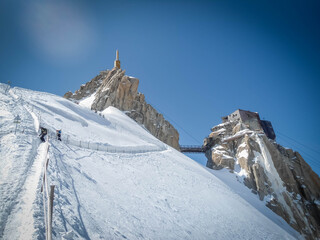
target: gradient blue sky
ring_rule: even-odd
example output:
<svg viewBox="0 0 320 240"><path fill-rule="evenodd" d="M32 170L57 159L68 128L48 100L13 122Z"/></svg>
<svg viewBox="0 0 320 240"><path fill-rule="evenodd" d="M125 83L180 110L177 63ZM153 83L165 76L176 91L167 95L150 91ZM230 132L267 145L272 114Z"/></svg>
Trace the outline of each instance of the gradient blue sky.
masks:
<svg viewBox="0 0 320 240"><path fill-rule="evenodd" d="M228 114L239 108L259 112L262 119L271 120L276 131L278 142L299 151L316 172L320 174L320 98L319 94L320 60L320 1L314 1L172 1L91 1L87 0L71 1L66 0L34 1L0 0L0 78L1 82L10 81L16 86L62 95L69 90L74 91L98 74L102 70L112 68L115 57L115 49L119 49L121 63L127 74L140 79L139 91L146 95L146 100L167 117L180 132L180 144L201 144L204 137L208 136L211 127L221 122L220 117ZM203 156L197 155L196 159L203 162Z"/></svg>

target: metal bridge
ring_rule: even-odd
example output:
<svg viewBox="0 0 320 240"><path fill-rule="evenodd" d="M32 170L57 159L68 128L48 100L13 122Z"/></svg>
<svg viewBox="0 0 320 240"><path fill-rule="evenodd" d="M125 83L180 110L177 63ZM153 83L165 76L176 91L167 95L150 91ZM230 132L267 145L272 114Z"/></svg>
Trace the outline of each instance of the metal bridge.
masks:
<svg viewBox="0 0 320 240"><path fill-rule="evenodd" d="M194 145L180 145L180 151L186 153L204 153L206 149L202 146Z"/></svg>

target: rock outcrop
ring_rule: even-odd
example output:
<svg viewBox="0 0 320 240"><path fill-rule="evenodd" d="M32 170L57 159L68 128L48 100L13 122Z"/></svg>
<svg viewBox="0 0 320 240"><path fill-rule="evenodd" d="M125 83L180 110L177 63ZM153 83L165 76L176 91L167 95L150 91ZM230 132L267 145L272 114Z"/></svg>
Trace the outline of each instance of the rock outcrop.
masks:
<svg viewBox="0 0 320 240"><path fill-rule="evenodd" d="M100 74L87 83L81 86L75 93L67 92L64 97L73 101L80 102L87 97L94 97L90 108L93 110L102 111L108 107L113 106L123 111L134 120L145 127L152 134L160 140L177 149L179 149L179 133L168 121L164 119L163 115L157 112L151 105L146 103L144 94L138 92L139 79L125 75L125 70L118 68L112 68L114 69L100 72Z"/></svg>
<svg viewBox="0 0 320 240"><path fill-rule="evenodd" d="M320 180L318 176L303 159L299 153L281 146L271 139L267 137L264 131L255 124L251 126L250 123L246 124L239 119L233 120L228 120L212 128L210 134L204 141L204 146L206 150L207 163L207 167L214 169L228 168L232 172L254 193L258 194L260 200L266 200L268 207L283 218L295 229L305 236L306 239L316 239L320 238Z"/></svg>

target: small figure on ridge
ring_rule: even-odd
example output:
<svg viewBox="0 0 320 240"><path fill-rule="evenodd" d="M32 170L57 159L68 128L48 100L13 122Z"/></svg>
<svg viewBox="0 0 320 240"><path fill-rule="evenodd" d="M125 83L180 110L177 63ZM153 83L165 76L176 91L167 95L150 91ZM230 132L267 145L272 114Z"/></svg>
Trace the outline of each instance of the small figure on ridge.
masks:
<svg viewBox="0 0 320 240"><path fill-rule="evenodd" d="M47 129L43 127L40 127L41 131L41 134L39 136L42 142L46 142L45 141L44 137L47 135Z"/></svg>
<svg viewBox="0 0 320 240"><path fill-rule="evenodd" d="M61 128L60 130L56 130L56 135L58 140L61 141Z"/></svg>

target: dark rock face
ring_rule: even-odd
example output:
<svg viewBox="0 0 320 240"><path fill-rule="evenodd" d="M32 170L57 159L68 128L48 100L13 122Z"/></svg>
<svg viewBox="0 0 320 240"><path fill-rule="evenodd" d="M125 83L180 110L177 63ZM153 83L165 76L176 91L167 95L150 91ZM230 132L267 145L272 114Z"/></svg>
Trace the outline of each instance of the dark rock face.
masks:
<svg viewBox="0 0 320 240"><path fill-rule="evenodd" d="M266 136L265 132L257 129L255 125L253 127L236 120L234 121L229 121L212 128L211 134L205 139L204 144L206 149L207 167L214 169L228 168L239 176L244 177L244 184L259 195L260 200L267 199L267 206L283 218L295 229L305 236L306 239L315 239L320 238L320 180L318 176L303 159L299 153L281 146L271 139Z"/></svg>
<svg viewBox="0 0 320 240"><path fill-rule="evenodd" d="M91 106L91 110L102 111L108 107L113 106L121 110L125 111L125 113L137 122L145 126L150 132L152 134L160 140L177 149L179 149L179 133L168 121L164 119L163 115L159 113L150 105L146 103L144 94L138 92L139 79L131 77L125 75L125 70L114 68L111 70L103 71L97 76L83 86L73 94L71 92L67 92L64 96L66 98L75 101L79 101L94 94L94 99Z"/></svg>

